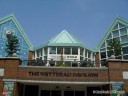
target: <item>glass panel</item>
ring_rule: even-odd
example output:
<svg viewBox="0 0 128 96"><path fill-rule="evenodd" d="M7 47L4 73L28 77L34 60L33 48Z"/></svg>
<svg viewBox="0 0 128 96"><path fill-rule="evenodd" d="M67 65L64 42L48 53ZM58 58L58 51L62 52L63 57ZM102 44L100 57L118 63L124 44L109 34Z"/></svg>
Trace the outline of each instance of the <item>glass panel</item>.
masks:
<svg viewBox="0 0 128 96"><path fill-rule="evenodd" d="M123 49L122 47L123 54L128 54L128 47L124 47Z"/></svg>
<svg viewBox="0 0 128 96"><path fill-rule="evenodd" d="M107 43L107 45L113 40L111 39L110 39L106 41Z"/></svg>
<svg viewBox="0 0 128 96"><path fill-rule="evenodd" d="M39 51L37 51L37 57L39 57Z"/></svg>
<svg viewBox="0 0 128 96"><path fill-rule="evenodd" d="M61 47L57 47L57 54L63 54L63 48Z"/></svg>
<svg viewBox="0 0 128 96"><path fill-rule="evenodd" d="M72 50L72 54L74 55L78 55L78 47L73 47Z"/></svg>
<svg viewBox="0 0 128 96"><path fill-rule="evenodd" d="M110 57L111 55L111 54L108 50L107 52L107 56Z"/></svg>
<svg viewBox="0 0 128 96"><path fill-rule="evenodd" d="M85 49L81 48L80 49L80 55L83 55L83 50Z"/></svg>
<svg viewBox="0 0 128 96"><path fill-rule="evenodd" d="M118 24L114 27L113 31L114 30L118 29Z"/></svg>
<svg viewBox="0 0 128 96"><path fill-rule="evenodd" d="M106 58L106 52L101 52L101 59L104 58Z"/></svg>
<svg viewBox="0 0 128 96"><path fill-rule="evenodd" d="M128 42L128 36L121 36L121 42L123 43Z"/></svg>
<svg viewBox="0 0 128 96"><path fill-rule="evenodd" d="M120 29L121 28L126 26L124 25L120 23L119 24Z"/></svg>
<svg viewBox="0 0 128 96"><path fill-rule="evenodd" d="M44 55L48 54L47 53L47 48L44 48Z"/></svg>
<svg viewBox="0 0 128 96"><path fill-rule="evenodd" d="M71 48L66 47L68 48L66 48L65 46L64 53L65 54L71 54Z"/></svg>
<svg viewBox="0 0 128 96"><path fill-rule="evenodd" d="M108 37L108 39L111 39L112 37L111 33Z"/></svg>
<svg viewBox="0 0 128 96"><path fill-rule="evenodd" d="M120 34L123 35L127 34L127 29L126 28L122 28L121 30L120 28Z"/></svg>
<svg viewBox="0 0 128 96"><path fill-rule="evenodd" d="M116 41L120 41L120 38L118 37L114 39L118 40Z"/></svg>
<svg viewBox="0 0 128 96"><path fill-rule="evenodd" d="M85 51L85 57L87 57L87 51Z"/></svg>
<svg viewBox="0 0 128 96"><path fill-rule="evenodd" d="M91 58L91 52L88 52L88 58Z"/></svg>
<svg viewBox="0 0 128 96"><path fill-rule="evenodd" d="M127 59L128 61L128 55L126 55L122 57L124 58L122 59Z"/></svg>
<svg viewBox="0 0 128 96"><path fill-rule="evenodd" d="M101 48L104 48L105 47L105 43L104 42Z"/></svg>
<svg viewBox="0 0 128 96"><path fill-rule="evenodd" d="M50 47L50 54L56 54L56 47Z"/></svg>
<svg viewBox="0 0 128 96"><path fill-rule="evenodd" d="M99 50L101 51L105 51L107 49L105 48L101 49Z"/></svg>
<svg viewBox="0 0 128 96"><path fill-rule="evenodd" d="M117 30L112 32L113 33L113 37L118 37L119 35L119 31Z"/></svg>
<svg viewBox="0 0 128 96"><path fill-rule="evenodd" d="M125 44L120 44L123 46L128 46L128 43L123 43Z"/></svg>

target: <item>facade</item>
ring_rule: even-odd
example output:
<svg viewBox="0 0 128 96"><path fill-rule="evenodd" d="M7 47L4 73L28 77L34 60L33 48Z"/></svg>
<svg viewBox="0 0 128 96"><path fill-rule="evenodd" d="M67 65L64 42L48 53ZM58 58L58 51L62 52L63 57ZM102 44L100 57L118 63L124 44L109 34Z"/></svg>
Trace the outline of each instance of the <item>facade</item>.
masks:
<svg viewBox="0 0 128 96"><path fill-rule="evenodd" d="M12 14L8 16L0 19L0 73L0 93L12 96L124 96L125 93L128 93L128 52L128 25L128 21L121 18L116 18L106 34L98 45L94 50L87 47L68 32L64 30L51 39L45 44L38 47L33 47L25 34L23 30L20 26L14 15ZM22 50L20 52L21 54L16 57L7 57L4 49L7 36L10 33L18 37L20 42L20 46ZM108 44L113 38L117 38L121 42L122 46L121 54L118 59L112 59L108 53Z"/></svg>
<svg viewBox="0 0 128 96"><path fill-rule="evenodd" d="M5 17L1 19L0 20L0 57L4 57L8 55L7 54L5 51L5 43L7 39L7 35L10 34L11 34L15 35L18 39L20 43L20 46L21 50L16 52L18 53L16 54L20 54L19 57L23 60L29 59L28 58L28 53L32 46L32 45L29 40L25 34L25 33L21 27L13 14L10 15Z"/></svg>
<svg viewBox="0 0 128 96"><path fill-rule="evenodd" d="M60 62L62 58L63 60L63 64L66 64L70 66L79 66L80 62L83 61L95 61L94 53L91 49L84 47L86 46L70 34L65 30L62 31L62 32L58 34L50 40L45 44L41 46L34 49L35 51L33 53L33 59L46 60L48 65L51 66L58 64L59 60Z"/></svg>

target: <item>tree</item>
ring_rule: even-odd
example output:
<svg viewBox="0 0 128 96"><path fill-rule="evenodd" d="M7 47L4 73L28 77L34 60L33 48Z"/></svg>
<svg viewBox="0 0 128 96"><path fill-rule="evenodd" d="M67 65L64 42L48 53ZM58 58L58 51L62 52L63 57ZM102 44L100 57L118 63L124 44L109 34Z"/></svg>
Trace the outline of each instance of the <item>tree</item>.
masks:
<svg viewBox="0 0 128 96"><path fill-rule="evenodd" d="M109 56L114 55L115 55L116 58L121 55L121 51L122 47L120 41L118 39L114 38L108 43L108 46Z"/></svg>
<svg viewBox="0 0 128 96"><path fill-rule="evenodd" d="M18 53L16 52L22 50L18 47L20 47L20 44L18 38L14 35L10 36L12 37L7 38L6 42L5 43L6 47L5 50L7 54L7 56L12 56L14 52L15 53Z"/></svg>

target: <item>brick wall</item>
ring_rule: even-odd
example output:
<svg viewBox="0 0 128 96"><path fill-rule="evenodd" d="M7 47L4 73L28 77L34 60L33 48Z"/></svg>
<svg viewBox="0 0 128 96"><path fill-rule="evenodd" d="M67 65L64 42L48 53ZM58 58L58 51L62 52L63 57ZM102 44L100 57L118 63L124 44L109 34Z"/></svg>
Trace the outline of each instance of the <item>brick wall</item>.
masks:
<svg viewBox="0 0 128 96"><path fill-rule="evenodd" d="M100 61L99 57L99 53L97 52L95 55L95 59L96 63L95 61L96 67L100 67L100 62L98 61Z"/></svg>
<svg viewBox="0 0 128 96"><path fill-rule="evenodd" d="M128 93L128 84L127 80L125 80L124 81L122 72L124 71L128 71L128 61L113 60L109 60L107 61L108 65L108 69L106 66L106 68L94 67L96 68L91 67L87 68L82 68L78 67L72 68L66 67L68 68L63 68L59 67L59 68L54 67L32 66L19 66L20 64L20 59L18 58L0 58L0 67L4 69L4 76L1 76L0 83L0 93L2 92L3 84L3 79L13 79L30 80L34 80L51 81L73 81L90 82L106 82L110 81L119 82L124 82L124 90L125 88ZM95 73L99 75L97 76L84 76L78 75L74 76L72 75L77 73L82 74L86 74ZM72 74L71 76L67 75L62 75L56 76L52 74L47 76L48 72L54 73L67 74ZM15 94L19 94L16 92L17 85L15 88ZM44 75L39 75L43 73L42 72L47 74ZM32 72L34 73L29 73ZM35 75L32 75L33 74Z"/></svg>
<svg viewBox="0 0 128 96"><path fill-rule="evenodd" d="M36 80L57 81L76 81L87 82L96 81L94 82L108 81L108 73L107 69L103 69L97 68L90 69L76 68L43 68L39 67L41 68L36 68L32 67L30 68L20 67L18 71L18 78L21 79L27 79L32 80L36 79ZM87 76L88 74L92 74L90 73L98 74L98 76ZM42 74L44 75L41 75ZM84 74L86 75L83 75Z"/></svg>
<svg viewBox="0 0 128 96"><path fill-rule="evenodd" d="M32 60L32 51L29 51L28 54L28 60Z"/></svg>

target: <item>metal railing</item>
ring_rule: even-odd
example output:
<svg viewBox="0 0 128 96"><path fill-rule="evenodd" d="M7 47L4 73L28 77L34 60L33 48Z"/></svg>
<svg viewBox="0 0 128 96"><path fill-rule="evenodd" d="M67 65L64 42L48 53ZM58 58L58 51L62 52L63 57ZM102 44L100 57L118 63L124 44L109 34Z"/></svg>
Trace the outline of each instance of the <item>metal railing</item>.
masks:
<svg viewBox="0 0 128 96"><path fill-rule="evenodd" d="M72 61L70 64L64 63L65 61L62 62L62 60L61 63L58 63L59 62L61 61L56 61L57 62L56 64L51 62L55 62L55 61L49 60L23 60L20 65L21 65L25 66L23 65L28 66L54 66L58 67L56 66L60 67L58 66L69 67L96 67L96 64L100 64L105 67L107 67L107 63L104 61L105 62L101 61L103 62L99 61L74 61L76 62Z"/></svg>

